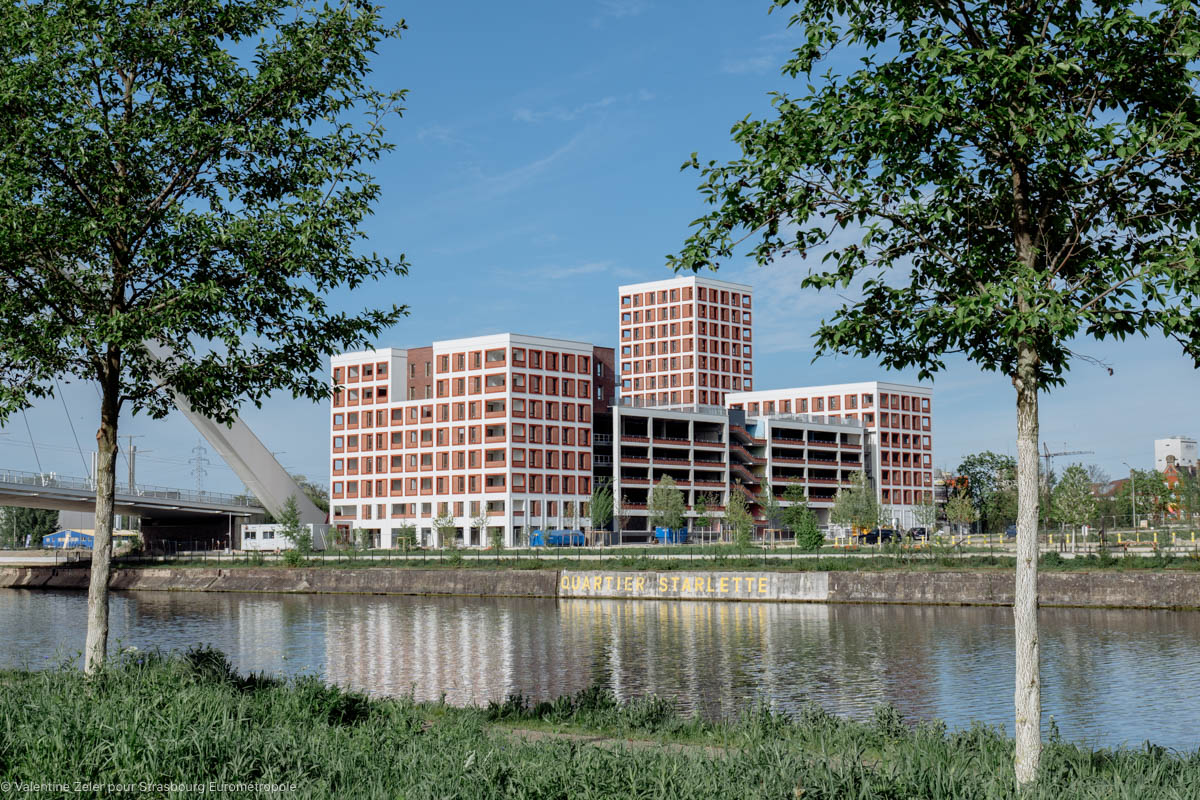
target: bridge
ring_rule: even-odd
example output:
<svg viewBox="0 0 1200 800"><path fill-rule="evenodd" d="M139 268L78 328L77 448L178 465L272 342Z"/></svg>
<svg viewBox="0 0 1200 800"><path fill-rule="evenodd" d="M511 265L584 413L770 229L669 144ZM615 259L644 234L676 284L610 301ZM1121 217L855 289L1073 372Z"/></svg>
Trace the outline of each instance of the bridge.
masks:
<svg viewBox="0 0 1200 800"><path fill-rule="evenodd" d="M138 484L133 487L117 485L115 496L115 514L144 517L192 519L199 515L213 515L244 518L265 513L265 509L256 498L234 495ZM0 470L0 505L86 512L95 511L95 485L93 480L47 473Z"/></svg>
<svg viewBox="0 0 1200 800"><path fill-rule="evenodd" d="M264 514L266 510L256 498L218 493L138 484L116 487L114 512L118 514L138 517L144 544L151 551L162 549L167 542L192 542L192 549L226 548L234 542L237 526L253 516ZM0 470L0 505L86 512L93 512L95 505L95 484L93 480L47 473Z"/></svg>

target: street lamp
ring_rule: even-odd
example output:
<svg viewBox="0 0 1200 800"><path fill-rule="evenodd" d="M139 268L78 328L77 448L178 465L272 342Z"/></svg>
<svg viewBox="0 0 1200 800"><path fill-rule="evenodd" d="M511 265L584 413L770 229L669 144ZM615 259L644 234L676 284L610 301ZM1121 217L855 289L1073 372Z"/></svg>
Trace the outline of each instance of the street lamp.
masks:
<svg viewBox="0 0 1200 800"><path fill-rule="evenodd" d="M1121 462L1130 469L1131 500L1132 510L1132 522L1135 532L1137 528L1136 501L1136 484L1134 474L1134 469L1126 462Z"/></svg>

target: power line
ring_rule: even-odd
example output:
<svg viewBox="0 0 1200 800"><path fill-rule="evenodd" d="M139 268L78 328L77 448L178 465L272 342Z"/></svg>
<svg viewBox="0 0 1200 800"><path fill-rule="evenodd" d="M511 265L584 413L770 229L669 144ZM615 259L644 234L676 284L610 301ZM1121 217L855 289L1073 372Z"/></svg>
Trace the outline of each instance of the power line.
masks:
<svg viewBox="0 0 1200 800"><path fill-rule="evenodd" d="M38 469L39 474L43 472L36 446L32 434L32 432L25 409L22 409L22 414L30 441L30 445L33 449L34 456Z"/></svg>
<svg viewBox="0 0 1200 800"><path fill-rule="evenodd" d="M82 450L67 404L65 396L61 389L57 377L54 380L57 392L63 405L65 415L69 424L82 464L83 464L86 477L91 478L91 471L83 454Z"/></svg>

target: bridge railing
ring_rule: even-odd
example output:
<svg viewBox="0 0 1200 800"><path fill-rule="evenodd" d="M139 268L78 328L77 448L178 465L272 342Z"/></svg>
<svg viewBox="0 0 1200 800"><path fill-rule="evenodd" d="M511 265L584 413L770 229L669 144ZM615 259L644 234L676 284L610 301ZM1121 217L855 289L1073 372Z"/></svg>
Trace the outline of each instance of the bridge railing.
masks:
<svg viewBox="0 0 1200 800"><path fill-rule="evenodd" d="M260 507L259 501L253 496L191 490L142 484L138 484L131 488L127 485L117 484L117 496L142 497L219 505L231 505L249 507ZM15 470L0 470L0 484L47 488L57 488L93 492L96 484L92 479L64 476L51 472L38 473Z"/></svg>

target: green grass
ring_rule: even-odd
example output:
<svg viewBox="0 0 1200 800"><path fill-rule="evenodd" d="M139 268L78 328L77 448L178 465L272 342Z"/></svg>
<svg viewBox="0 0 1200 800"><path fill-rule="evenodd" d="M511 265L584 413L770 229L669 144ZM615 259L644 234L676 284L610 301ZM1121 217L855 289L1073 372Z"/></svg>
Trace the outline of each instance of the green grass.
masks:
<svg viewBox="0 0 1200 800"><path fill-rule="evenodd" d="M991 727L949 732L939 723L908 724L890 707L879 708L872 723L847 722L811 707L792 718L754 707L735 720L716 722L680 715L668 701L650 698L626 704L595 688L544 703L517 697L485 708L459 709L402 698L372 699L306 678L290 682L235 674L219 652L200 650L170 658L128 653L91 681L68 669L0 673L0 782L88 781L101 784L244 782L296 784L285 796L325 798L727 798L1007 798L1012 796L1011 741ZM1200 784L1200 753L1173 754L1151 746L1136 750L1091 750L1052 740L1047 746L1040 783L1027 797L1060 800L1091 798L1191 798ZM551 737L532 742L511 734L513 728L579 732L620 738L597 745ZM104 797L110 792L42 792L41 797ZM165 796L153 791L135 796Z"/></svg>

